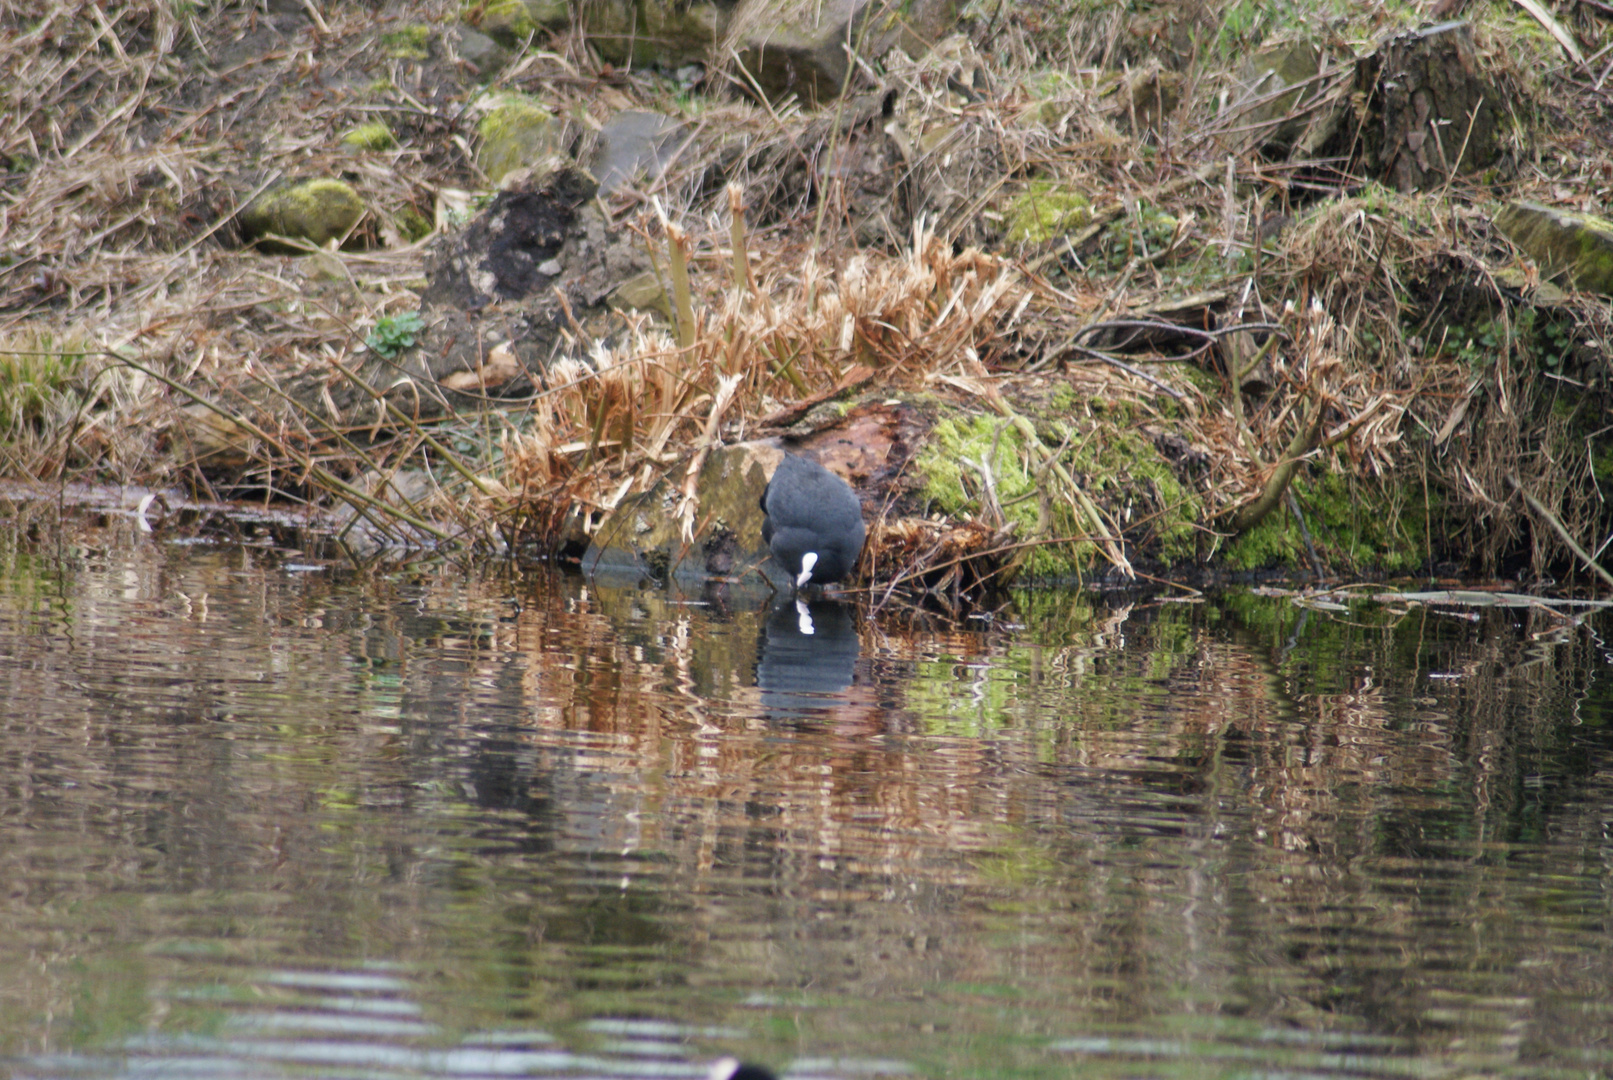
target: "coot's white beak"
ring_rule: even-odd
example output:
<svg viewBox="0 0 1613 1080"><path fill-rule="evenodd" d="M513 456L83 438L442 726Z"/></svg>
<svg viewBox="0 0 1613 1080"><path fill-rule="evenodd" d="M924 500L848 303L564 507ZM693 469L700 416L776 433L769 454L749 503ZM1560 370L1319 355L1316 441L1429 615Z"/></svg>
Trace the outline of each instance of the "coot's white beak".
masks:
<svg viewBox="0 0 1613 1080"><path fill-rule="evenodd" d="M802 569L795 580L797 589L804 587L810 581L812 571L818 560L818 553L809 551L802 556Z"/></svg>

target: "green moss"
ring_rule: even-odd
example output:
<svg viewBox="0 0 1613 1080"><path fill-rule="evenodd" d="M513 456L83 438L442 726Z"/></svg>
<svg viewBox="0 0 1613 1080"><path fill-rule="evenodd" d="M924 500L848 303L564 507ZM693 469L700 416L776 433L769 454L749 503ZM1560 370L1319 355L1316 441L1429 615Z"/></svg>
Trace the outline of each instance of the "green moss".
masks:
<svg viewBox="0 0 1613 1080"><path fill-rule="evenodd" d="M240 219L248 235L255 238L273 235L304 239L317 246L321 246L350 232L364 214L364 202L350 186L338 179L320 178L273 190L261 196L242 212Z"/></svg>
<svg viewBox="0 0 1613 1080"><path fill-rule="evenodd" d="M1001 417L946 418L937 423L917 464L925 483L924 494L936 509L949 516L965 518L980 512L977 496L982 482L978 466L985 462L993 475L997 497L1008 521L1017 525L1017 536L1023 540L1037 533L1038 509L1035 481L1026 466L1026 449L1021 433ZM1063 578L1076 576L1091 563L1095 550L1089 542L1079 542L1067 545L1039 547L1031 553L1021 572L1033 578ZM1075 534L1073 514L1064 505L1054 508L1053 533L1066 536Z"/></svg>
<svg viewBox="0 0 1613 1080"><path fill-rule="evenodd" d="M1613 247L1609 247L1613 234L1613 223L1604 218L1586 214L1583 226L1573 235L1576 255L1572 265L1574 280L1580 287L1604 293L1613 292Z"/></svg>
<svg viewBox="0 0 1613 1080"><path fill-rule="evenodd" d="M1126 524L1129 539L1168 565L1196 555L1196 524L1204 511L1199 496L1183 484L1147 438L1107 419L1094 431L1073 433L1067 418L1074 396L1053 392L1046 415L1037 420L1038 436L1045 447L1067 446L1061 461L1092 499ZM961 518L980 513L981 461L989 464L999 505L1021 540L1036 536L1042 504L1035 475L1041 461L1031 464L1023 434L997 416L949 417L938 421L917 464L925 481L924 494L936 510ZM1088 574L1099 554L1095 543L1082 539L1033 549L1021 571L1028 580L1046 582L1075 579ZM1047 537L1080 537L1090 532L1067 500L1055 497L1046 500Z"/></svg>
<svg viewBox="0 0 1613 1080"><path fill-rule="evenodd" d="M407 241L411 243L417 242L431 233L434 227L432 222L422 214L411 207L406 206L395 214L393 220L400 235Z"/></svg>
<svg viewBox="0 0 1613 1080"><path fill-rule="evenodd" d="M1613 480L1613 446L1605 443L1593 443L1594 448L1591 459L1592 467L1595 478L1599 481Z"/></svg>
<svg viewBox="0 0 1613 1080"><path fill-rule="evenodd" d="M1043 244L1056 237L1080 228L1091 220L1091 203L1088 197L1050 181L1038 180L1029 182L1024 190L1010 200L1005 208L1007 219L1007 240L1017 244Z"/></svg>
<svg viewBox="0 0 1613 1080"><path fill-rule="evenodd" d="M1181 482L1171 464L1161 457L1151 440L1126 426L1130 419L1106 427L1092 438L1072 444L1068 466L1086 478L1088 493L1115 512L1133 540L1144 550L1168 565L1195 558L1197 549L1197 525L1203 515L1203 502L1196 492ZM1115 409L1118 414L1129 414L1130 409Z"/></svg>
<svg viewBox="0 0 1613 1080"><path fill-rule="evenodd" d="M357 151L379 151L389 149L396 145L396 141L389 127L384 122L376 121L357 126L343 134L341 141L345 147Z"/></svg>
<svg viewBox="0 0 1613 1080"><path fill-rule="evenodd" d="M537 31L538 27L524 0L492 0L482 12L478 29L506 48L515 49L523 47Z"/></svg>
<svg viewBox="0 0 1613 1080"><path fill-rule="evenodd" d="M478 154L478 164L494 184L510 171L539 160L556 148L556 126L548 110L523 95L505 94L481 120L477 129L482 142Z"/></svg>
<svg viewBox="0 0 1613 1080"><path fill-rule="evenodd" d="M1062 114L1072 108L1071 96L1080 88L1074 78L1066 71L1044 69L1026 73L1021 84L1030 100L1037 103L1028 119L1035 124L1054 125L1061 119Z"/></svg>
<svg viewBox="0 0 1613 1080"><path fill-rule="evenodd" d="M430 38L430 28L422 25L413 25L382 34L381 43L388 57L394 59L427 59L429 55L428 46Z"/></svg>
<svg viewBox="0 0 1613 1080"><path fill-rule="evenodd" d="M1411 571L1423 565L1428 557L1426 517L1420 489L1379 490L1364 498L1356 491L1356 481L1342 473L1327 472L1316 476L1296 476L1293 486L1321 560L1336 568L1344 565L1393 573ZM1308 558L1299 524L1285 507L1271 513L1264 521L1229 544L1222 553L1226 565L1240 571L1293 568L1304 565Z"/></svg>

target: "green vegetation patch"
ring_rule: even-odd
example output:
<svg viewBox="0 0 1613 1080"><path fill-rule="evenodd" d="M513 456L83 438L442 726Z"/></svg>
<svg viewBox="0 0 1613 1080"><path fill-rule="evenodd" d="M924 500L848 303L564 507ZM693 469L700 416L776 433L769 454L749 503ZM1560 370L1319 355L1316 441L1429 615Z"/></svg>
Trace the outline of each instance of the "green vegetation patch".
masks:
<svg viewBox="0 0 1613 1080"><path fill-rule="evenodd" d="M341 137L341 141L346 148L359 151L380 151L390 149L396 145L396 140L388 125L383 122L375 121L352 128Z"/></svg>
<svg viewBox="0 0 1613 1080"><path fill-rule="evenodd" d="M1024 190L1010 200L1006 206L1007 238L1011 244L1041 244L1087 225L1091 219L1091 200L1084 194L1069 189L1064 185L1046 180L1034 180L1027 184Z"/></svg>
<svg viewBox="0 0 1613 1080"><path fill-rule="evenodd" d="M396 315L382 316L364 342L368 348L382 356L390 359L414 345L418 334L425 328L420 314L411 311Z"/></svg>
<svg viewBox="0 0 1613 1080"><path fill-rule="evenodd" d="M1411 571L1423 565L1428 557L1427 513L1420 489L1407 480L1401 489L1386 488L1368 493L1357 490L1360 482L1343 473L1326 472L1316 475L1294 477L1293 488L1320 559L1332 567L1368 568L1390 573ZM1299 523L1285 505L1227 545L1222 555L1229 568L1244 571L1301 567L1309 560Z"/></svg>
<svg viewBox="0 0 1613 1080"><path fill-rule="evenodd" d="M1093 531L1078 515L1071 499L1042 468L1042 458L1027 447L1024 434L1000 416L948 417L938 422L916 464L925 481L924 495L934 509L951 516L965 517L982 514L986 473L990 473L998 505L1021 541L1039 536L1064 542L1039 545L1030 552L1020 572L1032 582L1070 581L1088 574L1099 554L1096 544L1084 538ZM1122 426L1125 416L1101 418L1097 427L1083 432L1068 420L1053 416L1036 420L1037 436L1044 447L1061 451L1059 461L1093 501L1123 523L1129 539L1166 564L1194 557L1203 502L1143 435ZM1048 400L1051 412L1068 414L1068 388L1057 388Z"/></svg>
<svg viewBox="0 0 1613 1080"><path fill-rule="evenodd" d="M430 28L422 25L413 25L384 33L381 38L381 44L387 56L393 59L427 59L429 55Z"/></svg>
<svg viewBox="0 0 1613 1080"><path fill-rule="evenodd" d="M1022 434L1006 419L994 416L944 418L936 424L916 466L925 479L924 496L939 512L959 518L980 514L984 470L989 467L997 499L1008 523L1015 524L1018 538L1025 539L1038 533L1041 502ZM1056 546L1040 546L1031 553L1022 571L1034 578L1055 579L1077 577L1097 553L1093 544L1084 540ZM1075 516L1068 506L1051 507L1050 536L1076 536Z"/></svg>
<svg viewBox="0 0 1613 1080"><path fill-rule="evenodd" d="M30 347L0 352L0 440L10 441L45 424L61 404L82 382L85 373L87 352L76 343L60 341L45 334L31 343Z"/></svg>

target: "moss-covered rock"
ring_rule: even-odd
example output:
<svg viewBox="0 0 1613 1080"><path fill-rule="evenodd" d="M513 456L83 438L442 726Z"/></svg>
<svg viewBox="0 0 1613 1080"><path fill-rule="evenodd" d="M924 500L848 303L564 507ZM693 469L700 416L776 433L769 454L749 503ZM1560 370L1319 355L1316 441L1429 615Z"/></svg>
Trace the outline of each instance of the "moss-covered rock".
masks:
<svg viewBox="0 0 1613 1080"><path fill-rule="evenodd" d="M571 20L571 10L566 0L492 0L474 16L478 29L502 47L515 50L523 49L538 32L555 32L566 29ZM598 5L584 5L591 8Z"/></svg>
<svg viewBox="0 0 1613 1080"><path fill-rule="evenodd" d="M392 148L396 145L396 140L390 128L384 122L376 121L357 126L344 133L341 138L342 144L348 149L355 151L380 151Z"/></svg>
<svg viewBox="0 0 1613 1080"><path fill-rule="evenodd" d="M778 587L789 587L790 577L771 561L760 534L764 517L759 504L760 496L784 452L775 446L753 441L712 449L696 481L701 529L693 544L684 542L676 512L682 496L675 486L664 481L613 510L599 528L583 564L591 572L599 569L646 572L662 580L735 574L753 565Z"/></svg>
<svg viewBox="0 0 1613 1080"><path fill-rule="evenodd" d="M1355 488L1359 482L1342 473L1324 472L1317 475L1295 477L1292 487L1321 560L1334 568L1347 566L1391 573L1411 571L1427 561L1425 509L1420 489L1401 492L1380 491L1367 498ZM1227 568L1238 571L1291 570L1307 565L1308 558L1303 531L1291 512L1284 506L1225 546L1221 557Z"/></svg>
<svg viewBox="0 0 1613 1080"><path fill-rule="evenodd" d="M275 188L261 195L242 211L239 218L243 230L249 239L261 241L268 237L283 237L304 240L316 246L323 246L350 233L365 212L364 202L349 185L337 179L321 178Z"/></svg>
<svg viewBox="0 0 1613 1080"><path fill-rule="evenodd" d="M1562 273L1573 288L1613 295L1613 222L1600 216L1569 211L1526 202L1514 202L1503 208L1494 218L1495 226L1537 262L1546 276Z"/></svg>
<svg viewBox="0 0 1613 1080"><path fill-rule="evenodd" d="M489 36L467 26L459 26L457 30L456 51L461 61L467 64L481 77L489 77L510 60L510 52Z"/></svg>
<svg viewBox="0 0 1613 1080"><path fill-rule="evenodd" d="M571 9L566 0L525 0L529 15L540 28L552 32L567 29L571 18Z"/></svg>
<svg viewBox="0 0 1613 1080"><path fill-rule="evenodd" d="M552 156L558 148L560 128L548 111L531 98L517 94L501 95L479 123L480 145L477 154L478 165L495 185L508 173Z"/></svg>
<svg viewBox="0 0 1613 1080"><path fill-rule="evenodd" d="M1241 152L1255 146L1288 148L1304 129L1309 118L1305 108L1322 90L1315 80L1322 68L1323 52L1318 46L1306 40L1282 42L1261 48L1245 60L1239 75L1239 98L1228 109L1239 118L1233 132L1222 140L1229 150Z"/></svg>
<svg viewBox="0 0 1613 1080"><path fill-rule="evenodd" d="M672 308L663 283L655 271L646 271L621 283L609 296L611 306L620 309L652 312L660 315L670 324L673 320Z"/></svg>
<svg viewBox="0 0 1613 1080"><path fill-rule="evenodd" d="M1086 195L1051 181L1035 180L1027 184L1024 190L1009 200L1005 208L1007 222L1006 237L1010 243L1036 245L1044 244L1057 237L1081 228L1091 221L1091 201Z"/></svg>
<svg viewBox="0 0 1613 1080"><path fill-rule="evenodd" d="M506 49L521 49L538 30L538 24L533 18L524 0L493 0L483 9L477 24L478 29Z"/></svg>
<svg viewBox="0 0 1613 1080"><path fill-rule="evenodd" d="M427 59L429 55L430 28L422 25L412 25L384 33L381 37L381 45L387 56L392 59Z"/></svg>
<svg viewBox="0 0 1613 1080"><path fill-rule="evenodd" d="M915 58L927 52L931 44L948 36L957 22L957 0L905 0L891 4L857 0L740 0L727 25L724 52L732 50L760 88L771 97L794 96L809 102L837 97L846 81L850 42L864 58L877 58L897 46Z"/></svg>
<svg viewBox="0 0 1613 1080"><path fill-rule="evenodd" d="M687 3L670 0L595 0L580 8L579 15L593 47L609 62L621 64L674 66L707 59L727 28L732 2L703 0Z"/></svg>
<svg viewBox="0 0 1613 1080"><path fill-rule="evenodd" d="M400 237L410 243L415 243L429 235L434 229L433 222L412 207L406 206L393 215L393 221Z"/></svg>

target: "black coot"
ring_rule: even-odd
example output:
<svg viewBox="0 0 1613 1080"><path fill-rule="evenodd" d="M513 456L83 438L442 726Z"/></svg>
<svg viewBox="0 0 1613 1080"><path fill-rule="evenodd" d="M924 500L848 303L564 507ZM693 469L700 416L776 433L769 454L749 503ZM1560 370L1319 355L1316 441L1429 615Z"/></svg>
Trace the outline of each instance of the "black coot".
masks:
<svg viewBox="0 0 1613 1080"><path fill-rule="evenodd" d="M708 1076L708 1080L777 1080L775 1074L765 1067L751 1063L743 1063L733 1058L724 1058L714 1064Z"/></svg>
<svg viewBox="0 0 1613 1080"><path fill-rule="evenodd" d="M851 574L863 546L865 531L860 501L847 483L819 464L808 459L786 454L761 496L761 507L766 515L761 533L774 558L791 573L797 589L839 581Z"/></svg>

